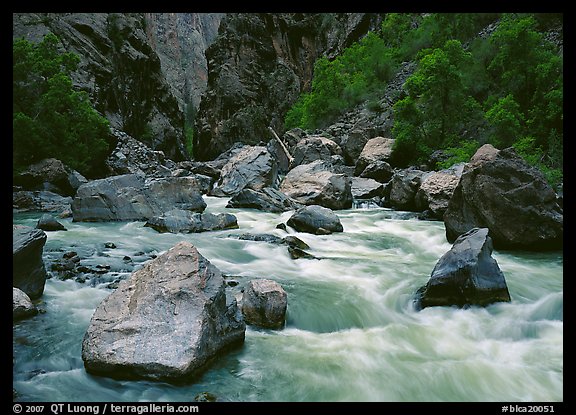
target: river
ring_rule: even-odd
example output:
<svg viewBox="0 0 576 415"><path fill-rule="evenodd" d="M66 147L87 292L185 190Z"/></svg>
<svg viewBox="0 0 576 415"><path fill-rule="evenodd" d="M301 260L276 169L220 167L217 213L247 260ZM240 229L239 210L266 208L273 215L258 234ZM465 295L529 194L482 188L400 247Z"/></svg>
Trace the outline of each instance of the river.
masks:
<svg viewBox="0 0 576 415"><path fill-rule="evenodd" d="M290 259L286 247L265 242L246 241L228 237L242 233L287 235L275 226L289 218L292 212L277 214L245 209L225 209L227 199L206 197L209 213L229 212L237 216L240 229L192 234L160 234L138 222L102 223L76 223L69 219L60 220L69 231L50 232L43 252L47 268L66 251L77 251L84 266L111 266L107 273L92 276L85 282L48 278L39 306L43 313L13 325L13 387L17 392L16 401L74 402L84 401L141 402L188 402L201 392L209 392L224 401L305 402L361 401L392 402L558 402L563 400L563 252L492 252L508 284L512 302L472 308L432 307L416 312L411 301L416 290L427 282L435 263L452 246L445 239L443 222L418 220L414 214L382 208L371 209L361 208L337 211L345 232L320 236L303 233L293 233L311 246L308 252L321 259ZM252 278L269 278L281 283L288 295L287 322L282 331L247 327L245 344L220 358L192 384L176 385L161 382L117 380L86 374L81 357L81 340L97 305L112 292L111 283L125 277L155 255L165 251L181 240L188 240L221 271L239 283L236 290ZM12 222L35 227L40 213L14 213ZM117 248L105 247L111 241Z"/></svg>

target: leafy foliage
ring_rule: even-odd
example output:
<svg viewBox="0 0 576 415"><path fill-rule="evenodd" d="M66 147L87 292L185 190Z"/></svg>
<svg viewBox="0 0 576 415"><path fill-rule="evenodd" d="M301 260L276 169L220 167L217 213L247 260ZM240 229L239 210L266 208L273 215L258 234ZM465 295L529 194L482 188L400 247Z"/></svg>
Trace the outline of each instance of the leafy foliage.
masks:
<svg viewBox="0 0 576 415"><path fill-rule="evenodd" d="M434 150L443 150L452 156L436 167L448 168L448 163L463 161L481 144L490 143L499 149L512 146L530 163L541 169L552 184L562 181L563 158L563 58L545 38L542 29L553 27L560 17L556 14L437 13L426 14L387 13L379 34L371 33L330 62L325 56L316 63L311 91L303 94L288 113L285 122L286 128L299 127L306 129L320 128L334 121L341 113L362 101L368 101L370 110L376 109L379 93L391 78L401 62L415 60L418 64L417 68L404 84L405 95L399 97L393 106L394 116L392 135L396 140L395 163L401 165L427 163Z"/></svg>
<svg viewBox="0 0 576 415"><path fill-rule="evenodd" d="M285 119L285 127L288 129L296 127L307 129L321 128L333 121L343 112L353 106L374 96L377 90L383 87L396 70L396 63L390 50L379 36L371 32L360 41L354 44L341 55L331 62L325 57L320 58L315 64L311 91L303 94L288 112Z"/></svg>
<svg viewBox="0 0 576 415"><path fill-rule="evenodd" d="M50 32L37 44L33 44L24 39L14 40L13 47L13 167L15 172L44 158L54 157L87 176L108 154L107 138L109 131L108 121L93 108L86 93L74 89L70 75L78 67L79 57L73 53L58 53L58 38Z"/></svg>

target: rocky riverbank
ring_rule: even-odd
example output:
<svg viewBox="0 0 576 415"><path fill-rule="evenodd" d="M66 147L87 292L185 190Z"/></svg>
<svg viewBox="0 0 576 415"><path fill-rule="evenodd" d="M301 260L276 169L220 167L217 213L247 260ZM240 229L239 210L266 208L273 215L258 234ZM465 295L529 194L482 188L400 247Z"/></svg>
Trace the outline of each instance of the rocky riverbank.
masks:
<svg viewBox="0 0 576 415"><path fill-rule="evenodd" d="M56 217L72 216L73 221L141 221L159 232L207 232L238 227L234 215L207 213L203 195L229 198L229 207L260 210L272 213L295 212L278 228L321 235L347 231L340 223L337 212L363 200L381 206L417 212L425 219L444 220L447 240L454 243L452 250L443 257L433 271L429 283L414 295L419 307L481 305L510 300L504 277L490 255L493 249L518 249L545 250L562 248L563 226L562 208L555 193L536 170L528 166L510 149L500 151L486 144L468 162L443 171L432 171L414 167L402 169L393 166L393 139L377 137L367 140L355 164L346 164L339 144L327 137L309 136L301 131L290 131L281 138L283 146L276 139L259 146L238 146L209 162L174 162L142 144L126 145L131 138L124 136L109 158L110 175L101 179L79 180L77 174L56 160L43 162L22 173L13 197L13 209L46 211L55 217L43 217L38 226L49 232L65 231L54 223ZM84 342L83 357L87 370L97 374L165 379L189 378L231 345L240 343L246 322L267 327L281 327L286 301L282 288L261 288L258 283L251 284L245 310L226 299L224 278L190 246L178 246L147 263L128 279L119 283L111 296L98 308ZM14 312L18 319L33 317L36 313L25 297L33 300L41 297L46 271L42 258L44 230L14 226L14 276ZM271 235L262 240L286 244L293 259L312 258L297 241L273 240ZM37 196L41 191L61 197L60 202L49 205L21 203ZM180 278L173 279L172 261L177 261L174 270L182 268L182 276L196 282L188 288L173 286ZM460 264L466 258L471 284L459 278L463 271L444 264ZM165 341L160 344L153 340L160 333L169 337L181 332L182 342ZM69 272L81 272L71 254L61 265ZM193 327L184 322L190 314L207 317L206 322ZM215 280L213 299L207 298L206 283ZM382 171L366 179L366 171ZM165 310L164 318L150 311ZM146 344L148 352L134 354ZM461 291L467 293L463 298L452 294ZM194 264L194 272L183 269ZM242 235L256 240L258 235ZM273 296L264 301L266 291ZM190 339L198 340L190 348ZM172 355L174 362L164 361ZM120 169L117 160L124 160Z"/></svg>

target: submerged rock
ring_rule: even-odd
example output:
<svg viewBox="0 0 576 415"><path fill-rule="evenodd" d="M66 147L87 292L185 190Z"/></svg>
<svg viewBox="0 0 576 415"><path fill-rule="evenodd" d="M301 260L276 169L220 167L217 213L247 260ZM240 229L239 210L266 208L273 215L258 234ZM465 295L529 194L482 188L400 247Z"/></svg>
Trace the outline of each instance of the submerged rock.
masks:
<svg viewBox="0 0 576 415"><path fill-rule="evenodd" d="M272 280L266 279L250 280L244 291L242 303L242 310L246 323L266 328L281 328L284 326L287 307L287 294L280 284Z"/></svg>
<svg viewBox="0 0 576 415"><path fill-rule="evenodd" d="M279 213L297 209L302 206L302 204L292 199L280 191L270 187L265 187L258 191L252 189L246 188L242 190L230 199L226 207L229 208L250 208L268 212Z"/></svg>
<svg viewBox="0 0 576 415"><path fill-rule="evenodd" d="M43 249L47 239L46 233L43 230L21 225L13 225L13 287L18 288L28 295L31 299L37 299L42 295L47 276L44 262L42 257L43 253Z"/></svg>
<svg viewBox="0 0 576 415"><path fill-rule="evenodd" d="M491 255L493 250L492 241L486 228L475 228L457 238L450 250L442 256L435 266L427 284L419 289L416 295L415 304L417 309L433 306L455 306L462 307L472 305L484 306L497 302L510 302L510 297L504 276L496 261Z"/></svg>
<svg viewBox="0 0 576 415"><path fill-rule="evenodd" d="M118 284L118 288L102 301L95 311L82 343L82 357L86 369L89 373L119 378L141 378L172 381L189 379L197 374L230 347L244 343L246 325L234 298L227 302L224 280L220 271L197 251L191 243L182 241L135 272Z"/></svg>
<svg viewBox="0 0 576 415"><path fill-rule="evenodd" d="M144 226L152 228L159 232L184 233L197 233L209 231L229 229L234 229L238 228L237 218L233 215L228 213L214 214L208 212L202 213L194 213L187 210L177 209L173 209L160 216L151 218Z"/></svg>

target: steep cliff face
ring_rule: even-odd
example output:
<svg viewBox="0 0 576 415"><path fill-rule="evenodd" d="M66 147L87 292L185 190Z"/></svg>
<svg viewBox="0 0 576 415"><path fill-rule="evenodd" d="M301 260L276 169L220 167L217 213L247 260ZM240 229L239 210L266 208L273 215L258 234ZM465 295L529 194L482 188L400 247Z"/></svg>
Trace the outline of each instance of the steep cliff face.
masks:
<svg viewBox="0 0 576 415"><path fill-rule="evenodd" d="M49 31L60 37L63 50L74 52L81 58L79 70L73 75L73 82L83 90L87 91L96 109L108 118L112 126L140 140L154 149L164 151L167 157L177 161L187 158L183 140L183 115L160 68L160 61L155 51L150 47L145 31L146 21L143 13L14 13L13 18L13 38L23 37L36 43Z"/></svg>
<svg viewBox="0 0 576 415"><path fill-rule="evenodd" d="M208 63L208 88L202 99L196 121L196 133L194 139L194 156L201 160L212 159L231 147L236 142L255 144L270 139L268 127L272 127L280 134L283 130L283 120L287 111L302 91L310 88L314 63L322 55L332 57L380 23L382 17L377 14L351 13L339 14L332 13L324 14L281 13L269 14L229 13L222 20L217 38L205 53Z"/></svg>
<svg viewBox="0 0 576 415"><path fill-rule="evenodd" d="M217 36L220 23L224 14L220 13L145 13L146 31L149 43L160 59L162 71L168 84L170 85L172 93L177 100L181 111L190 111L189 104L194 110L198 108L201 96L206 89L208 76L208 69L205 52Z"/></svg>

